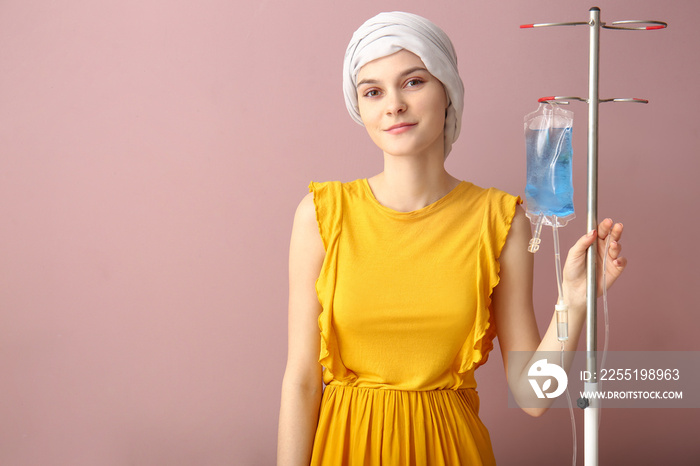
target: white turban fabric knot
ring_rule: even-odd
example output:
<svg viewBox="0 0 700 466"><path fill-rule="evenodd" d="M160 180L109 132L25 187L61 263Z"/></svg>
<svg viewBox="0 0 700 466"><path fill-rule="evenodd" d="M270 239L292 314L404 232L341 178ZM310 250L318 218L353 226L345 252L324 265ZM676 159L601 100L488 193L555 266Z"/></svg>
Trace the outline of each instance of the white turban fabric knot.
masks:
<svg viewBox="0 0 700 466"><path fill-rule="evenodd" d="M450 102L446 112L445 133L445 158L450 153L453 142L459 137L464 103L464 87L458 72L457 58L452 43L446 34L437 26L425 18L414 14L402 12L384 12L368 20L354 33L346 51L343 67L343 87L346 105L351 117L362 126L358 105L357 76L360 68L370 61L387 56L402 50L410 51L421 59L430 73L444 85Z"/></svg>

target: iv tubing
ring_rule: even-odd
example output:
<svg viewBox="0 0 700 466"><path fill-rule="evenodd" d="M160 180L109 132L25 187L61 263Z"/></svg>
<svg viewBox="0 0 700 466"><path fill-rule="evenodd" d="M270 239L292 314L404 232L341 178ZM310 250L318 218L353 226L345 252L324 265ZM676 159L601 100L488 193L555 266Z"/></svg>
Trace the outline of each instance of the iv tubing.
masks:
<svg viewBox="0 0 700 466"><path fill-rule="evenodd" d="M561 345L561 367L564 368L565 341L568 340L568 307L563 303L562 274L559 248L558 225L557 219L555 215L553 225L553 232L555 256L555 264L559 297L555 308L557 316L557 336ZM605 324L605 334L603 354L600 369L602 371L605 364L607 354L609 339L609 318L607 298L606 271L609 249L612 233L612 227L606 238L604 251L602 272L603 290L603 297ZM573 449L573 456L572 465L576 466L577 446L577 436L572 403L568 388L567 387L566 394L569 407L572 427ZM602 415L601 406L601 400L595 400L596 406L587 408L591 411L595 410L590 422L595 422L596 428L587 427L588 435L593 435L590 430L595 430L597 436L597 431L599 427ZM602 381L593 384L595 391L602 390ZM589 450L588 454L590 457L591 453ZM587 418L589 413L585 413Z"/></svg>
<svg viewBox="0 0 700 466"><path fill-rule="evenodd" d="M555 267L557 280L558 294L557 302L555 306L557 329L557 337L559 341L564 342L568 340L568 305L564 303L563 292L563 280L560 254L558 228L558 220L556 216L553 216L552 228L553 234L555 257Z"/></svg>
<svg viewBox="0 0 700 466"><path fill-rule="evenodd" d="M544 214L540 211L537 221L534 234L532 238L529 243L528 252L534 253L538 251L541 241L540 236L543 223L544 219Z"/></svg>
<svg viewBox="0 0 700 466"><path fill-rule="evenodd" d="M560 253L559 243L558 226L558 220L556 216L554 216L554 221L552 227L555 258L555 266L557 282L558 292L558 297L557 304L563 304L563 287L562 282L563 282L561 262Z"/></svg>

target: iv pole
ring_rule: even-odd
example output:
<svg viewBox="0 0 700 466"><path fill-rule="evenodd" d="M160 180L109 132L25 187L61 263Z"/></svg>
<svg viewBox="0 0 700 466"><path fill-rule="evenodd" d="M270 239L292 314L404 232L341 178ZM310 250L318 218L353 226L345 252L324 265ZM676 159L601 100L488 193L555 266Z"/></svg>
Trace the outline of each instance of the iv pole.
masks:
<svg viewBox="0 0 700 466"><path fill-rule="evenodd" d="M566 104L571 100L588 102L587 175L587 232L597 228L598 160L598 108L600 102L627 102L648 103L646 99L629 98L599 99L598 87L599 71L600 29L637 30L651 30L667 28L667 23L659 21L641 21L635 20L617 21L607 25L600 21L600 8L592 7L589 11L589 22L579 22L524 24L520 28L589 25L589 99L567 96L553 96L540 98L539 102L555 101ZM595 242L587 251L587 300L586 369L592 376L590 381L584 383L584 391L589 393L598 391L597 365L597 305L596 264L597 246ZM579 407L584 409L584 466L598 466L598 435L600 400L581 398L577 403Z"/></svg>

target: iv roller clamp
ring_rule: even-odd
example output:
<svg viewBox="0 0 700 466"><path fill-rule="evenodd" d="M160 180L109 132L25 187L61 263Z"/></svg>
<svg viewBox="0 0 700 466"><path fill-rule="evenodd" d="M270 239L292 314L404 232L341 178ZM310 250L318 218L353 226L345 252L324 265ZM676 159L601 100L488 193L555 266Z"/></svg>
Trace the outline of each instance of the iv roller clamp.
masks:
<svg viewBox="0 0 700 466"><path fill-rule="evenodd" d="M594 7L589 10L589 20L585 22L565 22L524 24L519 28L534 28L558 26L589 26L589 91L587 99L568 96L550 96L539 99L540 102L555 102L559 104L567 104L571 101L580 101L588 103L587 198L587 232L597 228L597 213L598 131L598 107L600 102L621 102L648 103L646 99L628 98L600 99L598 93L599 71L599 49L601 28L615 30L657 30L667 28L667 23L660 21L647 21L633 20L617 21L607 24L600 20L600 8ZM587 310L586 367L590 374L596 374L597 332L597 318L596 255L595 244L589 248L587 255ZM598 438L599 406L597 400L586 400L580 405L585 405L584 426L584 458L585 466L598 466ZM590 392L599 390L597 379L593 379L590 383L586 383L584 389Z"/></svg>

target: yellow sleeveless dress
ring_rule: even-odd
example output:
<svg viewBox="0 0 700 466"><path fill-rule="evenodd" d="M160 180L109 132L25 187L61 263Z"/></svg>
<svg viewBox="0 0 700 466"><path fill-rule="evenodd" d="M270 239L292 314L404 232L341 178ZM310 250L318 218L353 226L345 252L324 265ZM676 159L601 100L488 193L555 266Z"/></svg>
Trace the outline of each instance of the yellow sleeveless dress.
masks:
<svg viewBox="0 0 700 466"><path fill-rule="evenodd" d="M439 200L417 211L399 212L379 204L365 178L349 182L311 183L319 228L326 254L315 288L323 310L318 319L321 336L320 362L324 368L324 391L310 465L348 466L459 465L495 465L488 431L478 417L479 402L474 375L475 368L486 362L496 332L490 309L490 294L498 282L499 258L520 198L492 188L484 189L464 181Z"/></svg>

